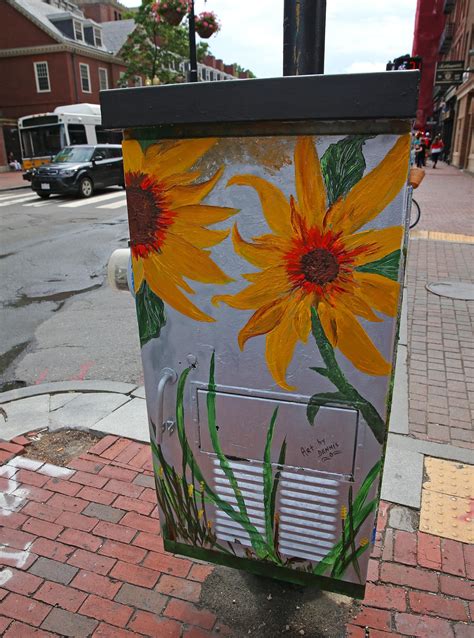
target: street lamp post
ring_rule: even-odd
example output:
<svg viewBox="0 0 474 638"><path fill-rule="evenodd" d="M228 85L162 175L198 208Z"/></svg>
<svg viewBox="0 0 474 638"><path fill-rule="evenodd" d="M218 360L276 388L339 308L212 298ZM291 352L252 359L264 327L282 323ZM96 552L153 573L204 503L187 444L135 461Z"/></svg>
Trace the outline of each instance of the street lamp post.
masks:
<svg viewBox="0 0 474 638"><path fill-rule="evenodd" d="M188 15L189 37L190 62L189 77L189 82L198 82L197 58L196 45L195 19L194 4L194 0L191 0L190 5L190 10Z"/></svg>
<svg viewBox="0 0 474 638"><path fill-rule="evenodd" d="M283 75L301 75L324 74L325 31L326 15L326 0L284 0L284 33L283 56Z"/></svg>

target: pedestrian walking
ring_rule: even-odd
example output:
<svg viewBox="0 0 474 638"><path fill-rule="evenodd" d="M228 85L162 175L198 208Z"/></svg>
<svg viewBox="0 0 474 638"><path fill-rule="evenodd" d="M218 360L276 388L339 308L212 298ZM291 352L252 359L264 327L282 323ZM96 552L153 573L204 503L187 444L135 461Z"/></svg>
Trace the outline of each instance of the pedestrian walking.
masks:
<svg viewBox="0 0 474 638"><path fill-rule="evenodd" d="M431 148L431 158L433 162L433 169L435 169L438 161L444 149L444 144L442 140L440 135L437 135L433 141Z"/></svg>
<svg viewBox="0 0 474 638"><path fill-rule="evenodd" d="M423 168L425 164L425 146L423 145L421 136L418 132L416 136L415 147L415 163L418 168Z"/></svg>

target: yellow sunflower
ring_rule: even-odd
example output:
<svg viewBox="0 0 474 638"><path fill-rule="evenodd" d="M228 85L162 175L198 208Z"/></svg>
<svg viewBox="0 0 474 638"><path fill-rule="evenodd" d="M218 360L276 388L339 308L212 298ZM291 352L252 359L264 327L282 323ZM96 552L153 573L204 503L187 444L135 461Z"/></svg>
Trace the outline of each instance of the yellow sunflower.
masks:
<svg viewBox="0 0 474 638"><path fill-rule="evenodd" d="M212 260L210 250L204 250L219 243L228 236L229 230L210 230L205 226L223 221L236 213L237 209L205 205L201 204L202 199L207 196L222 175L222 167L208 180L196 184L199 172L185 172L216 143L217 139L198 139L182 141L166 146L156 144L148 147L144 154L138 141L130 140L123 143L124 168L130 231L130 241L135 291L139 290L144 280L158 297L178 311L196 320L210 322L215 320L191 302L183 292L194 294L193 290L183 278L210 284L225 284L232 281Z"/></svg>
<svg viewBox="0 0 474 638"><path fill-rule="evenodd" d="M324 332L332 346L339 349L358 370L371 375L387 375L391 368L355 317L377 322L382 320L374 311L395 317L400 284L381 275L358 271L357 267L382 258L401 247L403 231L399 226L355 232L373 219L391 202L406 181L408 168L409 136L401 136L379 165L360 180L344 198L339 198L329 209L326 204L326 193L319 160L312 137L298 137L294 154L296 199L291 195L289 201L279 189L261 177L250 175L238 175L231 178L227 185L253 186L259 197L264 215L272 233L253 238L252 242L244 241L235 225L233 231L233 241L236 252L260 270L243 276L252 283L236 294L215 296L212 303L224 302L233 308L255 311L237 337L242 350L247 340L258 335L266 335L266 361L273 378L283 389L294 390L286 381L286 373L298 341L306 342L311 329L311 307L316 309Z"/></svg>

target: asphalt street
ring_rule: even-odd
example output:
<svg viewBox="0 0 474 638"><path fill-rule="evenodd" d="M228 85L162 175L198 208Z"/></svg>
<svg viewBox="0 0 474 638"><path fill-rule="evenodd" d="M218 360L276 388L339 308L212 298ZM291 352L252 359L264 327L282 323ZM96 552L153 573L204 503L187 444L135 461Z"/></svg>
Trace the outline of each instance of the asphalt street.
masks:
<svg viewBox="0 0 474 638"><path fill-rule="evenodd" d="M9 386L75 379L102 379L133 382L140 382L141 365L133 299L129 293L110 290L106 280L106 267L109 256L114 249L127 246L128 237L125 192L118 188L111 188L88 199L54 196L47 200L41 200L31 190L1 191L0 196L0 272L2 284L0 294L0 390Z"/></svg>

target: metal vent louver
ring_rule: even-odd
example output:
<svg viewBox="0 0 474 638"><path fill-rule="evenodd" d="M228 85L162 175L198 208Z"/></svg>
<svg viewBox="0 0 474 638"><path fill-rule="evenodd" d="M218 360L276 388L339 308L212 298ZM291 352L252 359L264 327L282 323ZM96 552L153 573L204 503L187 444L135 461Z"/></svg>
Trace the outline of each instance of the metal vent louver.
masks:
<svg viewBox="0 0 474 638"><path fill-rule="evenodd" d="M323 478L316 473L296 474L290 467L281 471L279 487L279 503L277 507L279 518L278 548L280 553L289 558L298 558L313 561L320 561L333 546L337 539L340 502L340 483L337 479ZM265 534L263 494L263 474L261 465L248 463L229 461L240 491L245 501L248 515L251 522L260 533ZM242 526L220 510L216 510L215 530L217 538L221 541L240 544L246 547L251 547L249 535ZM218 460L214 458L214 480L216 493L238 511L238 505L233 490Z"/></svg>

